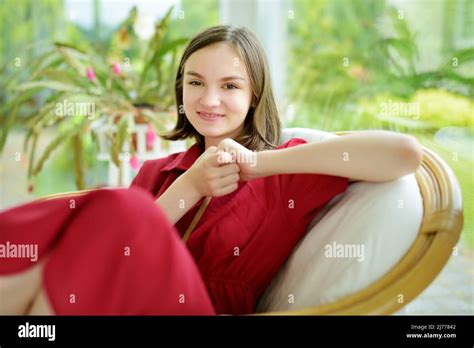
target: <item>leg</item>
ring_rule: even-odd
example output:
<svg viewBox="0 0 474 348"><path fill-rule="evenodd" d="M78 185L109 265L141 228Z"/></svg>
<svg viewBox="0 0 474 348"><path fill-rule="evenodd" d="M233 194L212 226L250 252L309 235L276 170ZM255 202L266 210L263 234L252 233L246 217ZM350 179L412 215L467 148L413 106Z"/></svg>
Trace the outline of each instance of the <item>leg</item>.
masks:
<svg viewBox="0 0 474 348"><path fill-rule="evenodd" d="M42 307L37 304L46 298L55 314L92 315L125 314L202 314L206 315L215 313L197 268L192 257L163 213L154 202L151 196L140 190L99 190L80 197L76 197L72 209L70 200L62 198L55 201L62 201L62 208L51 221L57 234L42 232L51 245L40 245L39 249L47 252L48 258L45 264L42 290L35 294L35 302L31 308L31 313L37 313Z"/></svg>
<svg viewBox="0 0 474 348"><path fill-rule="evenodd" d="M41 281L44 264L43 262L36 264L25 271L19 273L0 276L0 314L5 315L24 315L28 313L29 308L41 286Z"/></svg>
<svg viewBox="0 0 474 348"><path fill-rule="evenodd" d="M45 290L42 286L36 297L33 301L27 312L28 315L54 315L53 309L50 303Z"/></svg>

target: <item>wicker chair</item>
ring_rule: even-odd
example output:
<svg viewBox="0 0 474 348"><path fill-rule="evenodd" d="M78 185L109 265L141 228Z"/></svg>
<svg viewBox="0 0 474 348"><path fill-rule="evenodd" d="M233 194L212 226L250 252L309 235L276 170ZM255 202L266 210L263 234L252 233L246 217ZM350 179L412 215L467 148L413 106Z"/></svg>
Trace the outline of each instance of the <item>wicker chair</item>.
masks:
<svg viewBox="0 0 474 348"><path fill-rule="evenodd" d="M416 179L422 199L423 207L421 226L415 239L408 251L401 258L398 263L383 276L368 286L349 295L331 302L296 310L275 311L259 313L265 315L382 315L395 313L421 293L435 278L445 266L459 239L463 224L462 194L457 179L447 164L436 153L424 147L424 155L422 164L415 174ZM292 133L290 137L297 136L302 129L286 129ZM336 132L337 135L345 135L353 132ZM399 294L403 294L404 298L402 302L398 300Z"/></svg>
<svg viewBox="0 0 474 348"><path fill-rule="evenodd" d="M435 153L424 147L424 156L422 165L415 174L423 204L422 222L416 238L407 252L400 259L398 263L383 276L368 286L349 295L331 302L296 310L271 311L258 313L254 315L381 315L395 313L421 293L435 278L446 264L459 238L463 225L463 216L462 197L459 185L455 176L447 164ZM57 197L82 195L89 190L56 194L44 198L48 199ZM292 136L298 136L298 129L287 129L287 134L293 132ZM404 296L404 302L396 301L401 292ZM352 132L337 132L333 133L341 136Z"/></svg>

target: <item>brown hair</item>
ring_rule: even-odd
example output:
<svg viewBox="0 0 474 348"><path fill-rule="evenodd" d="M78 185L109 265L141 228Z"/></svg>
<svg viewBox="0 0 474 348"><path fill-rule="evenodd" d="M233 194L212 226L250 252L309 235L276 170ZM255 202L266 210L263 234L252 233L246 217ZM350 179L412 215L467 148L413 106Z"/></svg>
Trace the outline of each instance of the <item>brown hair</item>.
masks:
<svg viewBox="0 0 474 348"><path fill-rule="evenodd" d="M281 134L281 125L271 86L270 76L267 62L264 51L257 38L251 31L244 27L240 28L226 25L219 25L204 30L191 39L182 56L178 69L175 82L175 95L178 114L175 128L169 132L160 135L166 140L178 140L193 137L200 146L204 148L204 138L192 125L186 117L183 105L183 80L184 66L188 58L199 49L221 42L232 44L245 62L250 79L252 94L251 105L244 122L243 132L235 140L250 150L262 150L278 146Z"/></svg>

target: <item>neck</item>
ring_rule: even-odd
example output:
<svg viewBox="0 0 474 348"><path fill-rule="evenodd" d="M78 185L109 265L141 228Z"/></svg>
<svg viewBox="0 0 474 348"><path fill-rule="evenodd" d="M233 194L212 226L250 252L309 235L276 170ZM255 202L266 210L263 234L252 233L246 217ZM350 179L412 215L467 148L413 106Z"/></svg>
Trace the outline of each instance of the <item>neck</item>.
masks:
<svg viewBox="0 0 474 348"><path fill-rule="evenodd" d="M211 146L213 146L217 147L221 140L225 139L223 138L217 138L205 137L204 141L205 147L204 145L204 150L206 150Z"/></svg>
<svg viewBox="0 0 474 348"><path fill-rule="evenodd" d="M243 129L243 125L238 129L236 130L231 133L224 134L224 135L216 137L204 137L204 150L208 150L206 149L211 146L215 146L217 147L222 140L228 138L234 139L234 140L242 133Z"/></svg>

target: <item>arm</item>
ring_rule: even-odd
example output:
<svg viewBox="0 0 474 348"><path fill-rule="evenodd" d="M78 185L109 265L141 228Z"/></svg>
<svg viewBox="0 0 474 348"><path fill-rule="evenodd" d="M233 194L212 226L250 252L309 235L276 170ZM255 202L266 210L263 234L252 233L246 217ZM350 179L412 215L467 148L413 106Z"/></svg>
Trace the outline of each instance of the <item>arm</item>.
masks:
<svg viewBox="0 0 474 348"><path fill-rule="evenodd" d="M259 177L287 173L315 173L345 177L352 179L378 182L389 181L415 171L422 162L423 150L415 138L411 136L387 131L363 131L353 134L345 135L315 143L306 144L276 151L262 151L257 154L256 170Z"/></svg>
<svg viewBox="0 0 474 348"><path fill-rule="evenodd" d="M175 180L171 186L158 198L156 202L163 210L173 225L177 223L202 197L197 191L184 174Z"/></svg>
<svg viewBox="0 0 474 348"><path fill-rule="evenodd" d="M160 196L156 202L164 211L174 226L202 197L218 197L233 192L238 188L239 172L239 166L233 162L230 156L218 152L216 147L211 146L205 151L185 173L178 177L166 191Z"/></svg>

